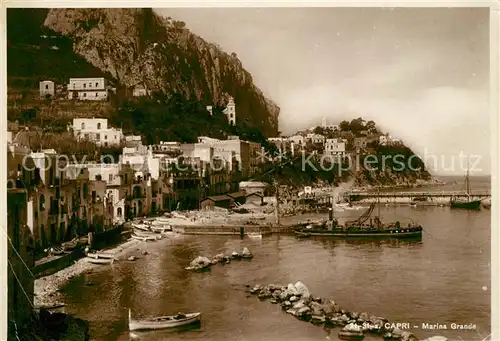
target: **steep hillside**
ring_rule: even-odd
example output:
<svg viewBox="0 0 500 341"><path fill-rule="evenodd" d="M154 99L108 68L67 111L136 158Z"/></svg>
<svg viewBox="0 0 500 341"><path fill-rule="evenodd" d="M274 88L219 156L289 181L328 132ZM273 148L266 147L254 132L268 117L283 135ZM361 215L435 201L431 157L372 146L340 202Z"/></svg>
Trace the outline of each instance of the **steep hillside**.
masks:
<svg viewBox="0 0 500 341"><path fill-rule="evenodd" d="M260 129L267 135L277 134L279 107L266 97L253 83L252 78L235 55L230 55L220 50L216 45L208 43L185 28L184 23L160 17L152 9L50 9L44 22L45 26L71 39L73 43L73 51L98 69L108 73L121 84L127 87L143 84L150 90L167 95L175 93L183 94L187 98L196 98L207 104L225 105L228 95L233 96L237 105L237 121L246 123Z"/></svg>

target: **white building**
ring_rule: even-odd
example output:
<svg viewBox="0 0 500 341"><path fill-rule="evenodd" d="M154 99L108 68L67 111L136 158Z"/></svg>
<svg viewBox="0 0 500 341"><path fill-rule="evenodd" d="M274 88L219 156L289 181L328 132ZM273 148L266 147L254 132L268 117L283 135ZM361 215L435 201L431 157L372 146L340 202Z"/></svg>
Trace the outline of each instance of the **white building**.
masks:
<svg viewBox="0 0 500 341"><path fill-rule="evenodd" d="M108 96L109 89L109 84L105 78L70 78L68 86L68 99L89 100L107 100Z"/></svg>
<svg viewBox="0 0 500 341"><path fill-rule="evenodd" d="M397 138L393 138L391 135L387 134L385 135L383 135L379 136L379 144L382 145L391 145L398 144L402 143L402 140Z"/></svg>
<svg viewBox="0 0 500 341"><path fill-rule="evenodd" d="M327 139L325 145L325 154L332 155L345 156L346 154L346 148L345 143L338 139Z"/></svg>
<svg viewBox="0 0 500 341"><path fill-rule="evenodd" d="M289 137L288 140L298 146L304 146L305 144L305 138L301 135L296 135Z"/></svg>
<svg viewBox="0 0 500 341"><path fill-rule="evenodd" d="M230 97L227 105L223 112L227 117L228 121L230 125L235 125L236 121L236 106L233 98L231 97Z"/></svg>
<svg viewBox="0 0 500 341"><path fill-rule="evenodd" d="M206 109L209 113L211 117L213 114L213 107L211 106L206 106Z"/></svg>
<svg viewBox="0 0 500 341"><path fill-rule="evenodd" d="M313 133L309 133L306 137L306 140L309 141L314 144L324 144L325 142L325 137L322 135Z"/></svg>
<svg viewBox="0 0 500 341"><path fill-rule="evenodd" d="M94 118L90 119L86 118L74 118L72 128L75 136L79 139L87 139L95 143L100 146L108 146L119 145L123 139L123 133L121 129L112 128L108 128L108 119Z"/></svg>
<svg viewBox="0 0 500 341"><path fill-rule="evenodd" d="M40 98L44 98L48 95L50 96L54 96L55 92L55 85L53 81L41 81L39 84L40 94Z"/></svg>

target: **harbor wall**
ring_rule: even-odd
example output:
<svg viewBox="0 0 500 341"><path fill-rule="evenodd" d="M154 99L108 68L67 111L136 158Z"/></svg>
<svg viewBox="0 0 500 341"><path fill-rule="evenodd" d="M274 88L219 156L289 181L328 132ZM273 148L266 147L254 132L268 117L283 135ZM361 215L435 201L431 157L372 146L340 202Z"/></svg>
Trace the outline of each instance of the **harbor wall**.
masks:
<svg viewBox="0 0 500 341"><path fill-rule="evenodd" d="M195 225L186 225L182 226L178 225L173 227L173 231L188 235L239 235L249 233L260 233L263 235L271 234L272 232L271 226L263 226L241 225L205 225L201 226Z"/></svg>
<svg viewBox="0 0 500 341"><path fill-rule="evenodd" d="M52 259L45 261L43 261L39 264L35 266L32 270L33 275L37 278L48 276L57 272L73 264L73 262L83 257L84 255L83 251L80 248L69 253L64 254L60 256L57 256Z"/></svg>
<svg viewBox="0 0 500 341"><path fill-rule="evenodd" d="M414 201L412 197L400 196L385 196L381 197L362 197L354 202L352 202L353 204L358 203L376 203L378 202L382 204L411 204L413 203L419 206L430 205L428 206L437 205L449 205L452 197L450 196L439 196L427 197L427 201ZM471 200L480 200L485 199L485 196L471 196Z"/></svg>

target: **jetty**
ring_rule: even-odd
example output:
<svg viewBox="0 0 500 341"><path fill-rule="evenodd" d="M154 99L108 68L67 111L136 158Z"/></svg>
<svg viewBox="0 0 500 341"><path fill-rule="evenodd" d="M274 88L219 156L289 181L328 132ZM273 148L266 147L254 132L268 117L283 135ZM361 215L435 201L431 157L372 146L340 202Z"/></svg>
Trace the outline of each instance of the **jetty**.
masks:
<svg viewBox="0 0 500 341"><path fill-rule="evenodd" d="M343 195L344 201L355 202L360 202L365 203L378 202L386 204L409 204L414 203L432 205L448 205L452 198L465 198L469 197L473 200L484 200L491 197L491 191L487 190L477 190L479 191L474 191L469 194L459 191L399 191L395 192L391 191L386 192L354 191L345 192Z"/></svg>

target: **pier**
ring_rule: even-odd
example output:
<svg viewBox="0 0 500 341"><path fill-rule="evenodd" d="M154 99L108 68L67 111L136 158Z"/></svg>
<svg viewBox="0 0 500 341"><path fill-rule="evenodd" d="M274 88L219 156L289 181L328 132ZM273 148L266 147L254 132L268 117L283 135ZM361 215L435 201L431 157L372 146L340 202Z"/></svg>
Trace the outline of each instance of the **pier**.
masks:
<svg viewBox="0 0 500 341"><path fill-rule="evenodd" d="M446 204L450 202L452 198L465 198L470 197L471 200L483 200L491 197L491 192L487 190L483 190L481 191L471 191L469 195L460 191L431 191L409 192L411 191L403 192L363 192L351 191L343 194L344 200L352 202L365 202L369 203L373 202L388 203L416 203L441 204Z"/></svg>

